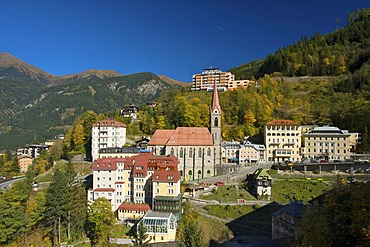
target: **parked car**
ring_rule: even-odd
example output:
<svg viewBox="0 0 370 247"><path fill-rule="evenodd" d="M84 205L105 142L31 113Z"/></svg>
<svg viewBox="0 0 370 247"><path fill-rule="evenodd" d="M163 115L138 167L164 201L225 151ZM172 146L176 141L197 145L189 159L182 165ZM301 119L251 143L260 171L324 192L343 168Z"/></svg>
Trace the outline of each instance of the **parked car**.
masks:
<svg viewBox="0 0 370 247"><path fill-rule="evenodd" d="M225 185L224 182L218 181L220 182L216 182L215 185L218 186L224 186Z"/></svg>

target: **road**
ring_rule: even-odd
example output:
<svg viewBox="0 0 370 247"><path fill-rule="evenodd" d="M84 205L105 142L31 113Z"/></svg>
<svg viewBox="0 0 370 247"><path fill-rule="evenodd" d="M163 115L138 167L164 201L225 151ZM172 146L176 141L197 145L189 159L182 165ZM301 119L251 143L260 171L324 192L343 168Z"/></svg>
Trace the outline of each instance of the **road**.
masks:
<svg viewBox="0 0 370 247"><path fill-rule="evenodd" d="M271 164L267 164L263 163L265 164L242 165L237 166L236 171L234 172L221 175L213 177L201 179L199 181L204 183L213 184L220 181L226 183L230 183L239 182L245 179L247 174L249 174L253 173L256 169L261 168L267 169L271 168ZM189 181L192 183L198 183L198 180L193 180L195 181Z"/></svg>
<svg viewBox="0 0 370 247"><path fill-rule="evenodd" d="M3 190L11 186L13 183L18 182L26 178L24 177L20 177L22 178L18 178L10 180L0 183L0 189Z"/></svg>

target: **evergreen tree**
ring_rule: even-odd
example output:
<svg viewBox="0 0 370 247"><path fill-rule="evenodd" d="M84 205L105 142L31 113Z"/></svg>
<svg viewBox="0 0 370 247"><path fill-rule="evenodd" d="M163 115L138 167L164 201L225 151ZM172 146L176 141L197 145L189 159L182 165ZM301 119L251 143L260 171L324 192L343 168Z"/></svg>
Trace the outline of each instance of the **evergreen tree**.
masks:
<svg viewBox="0 0 370 247"><path fill-rule="evenodd" d="M45 217L47 226L52 225L52 238L53 246L57 246L61 241L60 236L61 223L66 218L67 214L68 197L67 184L67 180L64 172L59 169L57 169L54 174L52 181L49 187L46 192L46 213Z"/></svg>

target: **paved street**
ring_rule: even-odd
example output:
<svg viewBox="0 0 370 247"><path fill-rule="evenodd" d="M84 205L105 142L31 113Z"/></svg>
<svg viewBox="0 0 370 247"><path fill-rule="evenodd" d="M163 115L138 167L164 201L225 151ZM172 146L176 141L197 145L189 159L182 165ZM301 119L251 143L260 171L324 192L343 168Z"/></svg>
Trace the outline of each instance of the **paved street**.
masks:
<svg viewBox="0 0 370 247"><path fill-rule="evenodd" d="M22 178L17 178L12 180L4 181L6 182L1 182L1 179L0 182L0 189L3 190L7 188L8 187L9 187L14 183L22 180L26 178L24 177L20 177Z"/></svg>

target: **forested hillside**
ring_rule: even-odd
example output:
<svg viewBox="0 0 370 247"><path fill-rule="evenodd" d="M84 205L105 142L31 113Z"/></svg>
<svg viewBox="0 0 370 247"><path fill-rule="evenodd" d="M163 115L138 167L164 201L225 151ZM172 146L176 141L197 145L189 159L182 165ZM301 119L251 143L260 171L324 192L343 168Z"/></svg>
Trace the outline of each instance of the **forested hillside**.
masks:
<svg viewBox="0 0 370 247"><path fill-rule="evenodd" d="M354 74L357 70L361 70L365 67L369 66L370 50L370 9L360 9L353 13L349 14L346 26L324 35L317 34L310 38L304 37L298 42L292 45L277 50L275 54L271 54L262 61L254 61L229 70L235 74L236 77L242 79L249 79L252 77L259 78L267 74L280 73L285 76L314 76L343 75Z"/></svg>
<svg viewBox="0 0 370 247"><path fill-rule="evenodd" d="M64 83L50 86L48 86L43 82L27 78L12 78L6 77L0 78L0 91L2 96L0 100L0 149L13 148L17 146L32 142L35 136L37 141L41 141L54 136L60 133L64 133L72 124L76 117L81 116L86 110L92 110L98 113L102 113L113 112L127 104L133 103L139 106L145 105L146 103L157 99L162 91L175 87L181 87L177 85L172 85L162 80L157 76L148 72L123 76L119 76L108 78L99 78L95 76L70 78Z"/></svg>

